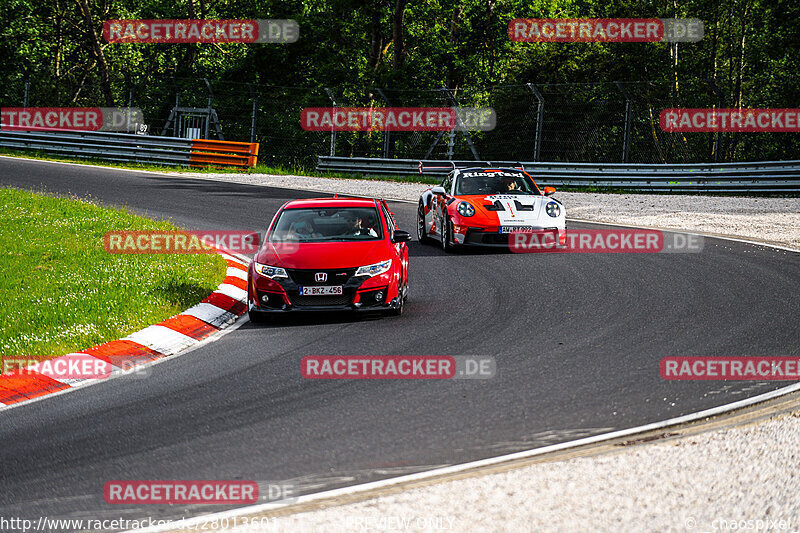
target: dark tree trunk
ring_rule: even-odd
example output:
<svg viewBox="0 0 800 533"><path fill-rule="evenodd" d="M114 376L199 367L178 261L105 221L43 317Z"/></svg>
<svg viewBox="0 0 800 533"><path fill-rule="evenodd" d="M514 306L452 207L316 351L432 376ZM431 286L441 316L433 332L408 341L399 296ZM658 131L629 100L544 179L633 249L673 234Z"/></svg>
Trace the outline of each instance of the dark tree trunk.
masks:
<svg viewBox="0 0 800 533"><path fill-rule="evenodd" d="M85 26L86 33L90 42L92 51L100 71L100 78L101 88L105 101L105 105L109 107L114 107L114 101L110 81L109 70L107 62L99 40L95 30L90 8L87 0L75 0L80 10Z"/></svg>
<svg viewBox="0 0 800 533"><path fill-rule="evenodd" d="M395 9L393 14L392 33L394 52L394 60L393 64L395 71L403 66L405 56L404 35L404 13L409 0L396 0L395 5Z"/></svg>

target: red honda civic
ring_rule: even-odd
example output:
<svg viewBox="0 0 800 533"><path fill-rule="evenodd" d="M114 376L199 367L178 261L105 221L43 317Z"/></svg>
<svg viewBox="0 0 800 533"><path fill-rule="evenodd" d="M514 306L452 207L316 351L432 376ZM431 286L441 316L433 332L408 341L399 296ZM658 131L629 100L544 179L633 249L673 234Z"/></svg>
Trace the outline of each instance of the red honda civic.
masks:
<svg viewBox="0 0 800 533"><path fill-rule="evenodd" d="M302 311L381 311L396 315L402 314L408 290L408 244L410 233L397 229L394 217L384 200L333 197L290 201L283 205L274 216L261 247L251 262L248 272L248 312L252 322L263 322L269 315Z"/></svg>

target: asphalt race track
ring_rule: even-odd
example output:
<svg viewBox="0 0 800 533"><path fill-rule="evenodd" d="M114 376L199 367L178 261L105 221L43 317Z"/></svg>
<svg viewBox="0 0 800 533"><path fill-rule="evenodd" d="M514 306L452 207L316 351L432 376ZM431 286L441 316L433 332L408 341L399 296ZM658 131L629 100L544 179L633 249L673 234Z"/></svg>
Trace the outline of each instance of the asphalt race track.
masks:
<svg viewBox="0 0 800 533"><path fill-rule="evenodd" d="M784 386L788 382L666 382L659 377L658 361L664 356L800 356L798 337L800 254L730 241L707 239L700 254L518 254L487 252L446 255L436 246L411 242L410 297L404 316L397 318L314 316L257 327L250 323L192 352L154 366L147 378L124 377L0 413L0 516L86 518L176 518L223 510L226 506L111 506L103 500L103 486L109 480L232 479L294 483L303 494L542 446L670 418L735 401ZM307 192L0 158L0 185L73 194L198 229L264 229L278 207L288 199L318 196ZM496 358L498 374L491 380L347 381L303 380L299 361L306 355L489 355ZM402 229L415 232L415 204L390 203Z"/></svg>

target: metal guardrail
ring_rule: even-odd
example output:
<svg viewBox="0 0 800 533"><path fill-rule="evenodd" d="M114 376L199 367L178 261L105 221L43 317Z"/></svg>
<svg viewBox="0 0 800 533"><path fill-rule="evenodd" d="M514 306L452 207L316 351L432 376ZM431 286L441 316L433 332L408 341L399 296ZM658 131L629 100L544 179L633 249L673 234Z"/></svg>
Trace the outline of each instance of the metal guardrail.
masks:
<svg viewBox="0 0 800 533"><path fill-rule="evenodd" d="M250 143L196 139L192 141L191 166L204 166L208 165L246 167L251 168L256 166L259 143Z"/></svg>
<svg viewBox="0 0 800 533"><path fill-rule="evenodd" d="M523 165L525 169L540 185L592 187L657 192L758 192L763 193L800 192L800 161L779 161L707 164L682 164L668 165L646 164L556 163L505 161L477 161L459 160L452 163L459 167L516 167ZM356 158L319 156L317 170L329 172L354 172L366 175L418 175L419 160L401 159ZM424 160L423 165L445 167L450 166L452 161ZM430 174L447 174L447 169Z"/></svg>
<svg viewBox="0 0 800 533"><path fill-rule="evenodd" d="M31 150L56 155L62 155L79 158L89 158L110 161L143 163L176 166L232 166L246 168L255 166L258 153L258 143L243 143L197 139L190 139L105 132L62 131L54 132L30 131L0 131L0 147L16 150Z"/></svg>

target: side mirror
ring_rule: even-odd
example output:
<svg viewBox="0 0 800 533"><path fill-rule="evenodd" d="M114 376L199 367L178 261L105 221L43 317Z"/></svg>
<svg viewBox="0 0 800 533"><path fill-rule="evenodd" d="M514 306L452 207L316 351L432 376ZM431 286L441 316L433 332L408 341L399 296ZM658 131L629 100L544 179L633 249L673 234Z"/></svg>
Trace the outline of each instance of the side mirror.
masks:
<svg viewBox="0 0 800 533"><path fill-rule="evenodd" d="M405 242L409 242L411 239L411 235L409 232L401 230L395 230L392 237L392 242L396 243Z"/></svg>
<svg viewBox="0 0 800 533"><path fill-rule="evenodd" d="M433 194L439 195L446 196L447 194L443 186L434 186L431 190Z"/></svg>
<svg viewBox="0 0 800 533"><path fill-rule="evenodd" d="M544 195L547 196L551 196L556 192L556 188L552 187L544 187Z"/></svg>

